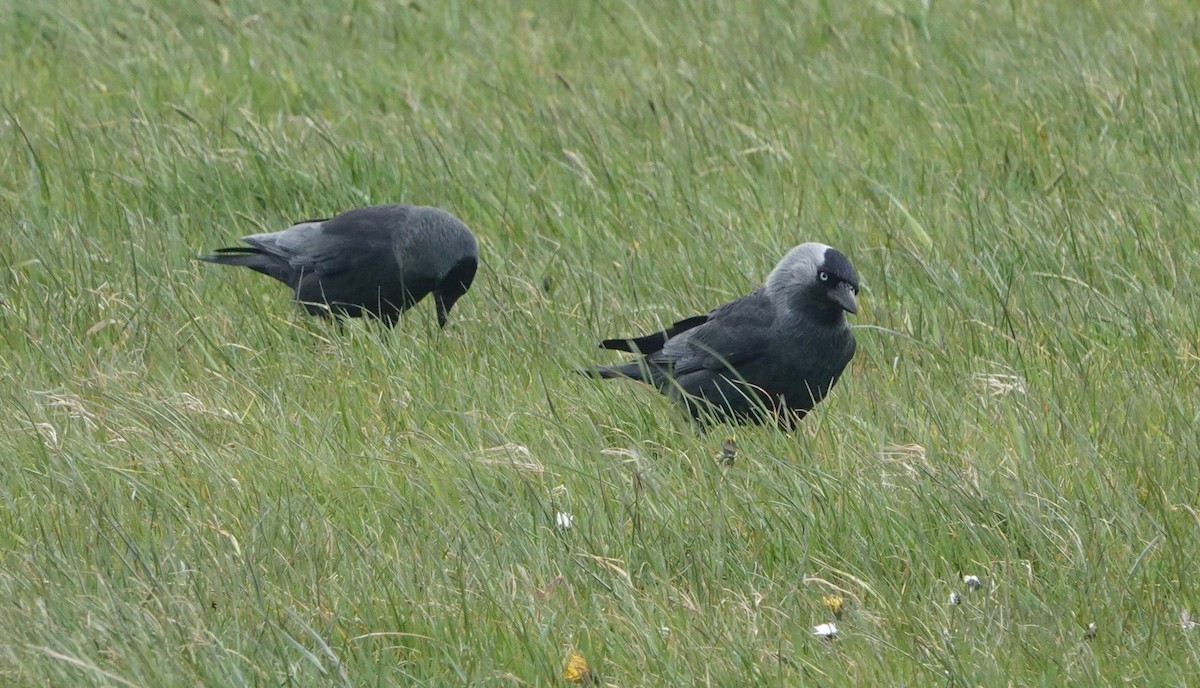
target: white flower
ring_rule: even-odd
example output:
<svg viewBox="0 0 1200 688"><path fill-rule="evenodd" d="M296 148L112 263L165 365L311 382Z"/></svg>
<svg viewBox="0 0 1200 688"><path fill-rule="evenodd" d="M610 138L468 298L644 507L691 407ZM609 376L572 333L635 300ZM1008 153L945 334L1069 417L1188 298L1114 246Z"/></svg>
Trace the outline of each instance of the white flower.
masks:
<svg viewBox="0 0 1200 688"><path fill-rule="evenodd" d="M963 582L971 592L978 590L982 587L982 583L978 577L974 575L964 575L962 578Z"/></svg>
<svg viewBox="0 0 1200 688"><path fill-rule="evenodd" d="M826 638L831 639L837 635L838 629L835 623L832 622L828 623L824 623L813 627L812 631L814 635Z"/></svg>
<svg viewBox="0 0 1200 688"><path fill-rule="evenodd" d="M566 530L572 528L574 519L571 514L564 512L558 512L555 519L556 525L560 530Z"/></svg>

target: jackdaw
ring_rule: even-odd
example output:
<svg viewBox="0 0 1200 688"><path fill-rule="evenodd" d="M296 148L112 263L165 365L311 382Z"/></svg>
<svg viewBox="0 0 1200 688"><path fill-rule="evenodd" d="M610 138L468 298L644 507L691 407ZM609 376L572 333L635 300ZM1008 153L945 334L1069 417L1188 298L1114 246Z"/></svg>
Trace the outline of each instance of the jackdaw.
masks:
<svg viewBox="0 0 1200 688"><path fill-rule="evenodd" d="M602 378L626 377L646 382L685 405L694 421L758 422L773 420L788 429L827 395L855 354L856 343L844 312L857 313L858 273L844 254L821 243L806 243L793 248L770 273L764 286L747 295L718 307L704 315L687 318L662 331L635 338L604 340L601 348L640 354L640 360L620 365L605 365L587 372Z"/></svg>
<svg viewBox="0 0 1200 688"><path fill-rule="evenodd" d="M450 213L437 208L394 204L353 209L330 219L308 220L278 232L242 237L247 247L220 248L199 260L220 264L244 266L279 280L293 289L297 300L313 315L337 314L352 317L371 315L394 327L401 313L433 293L439 326L444 327L453 304L468 291L476 274L478 259L476 238L464 223Z"/></svg>

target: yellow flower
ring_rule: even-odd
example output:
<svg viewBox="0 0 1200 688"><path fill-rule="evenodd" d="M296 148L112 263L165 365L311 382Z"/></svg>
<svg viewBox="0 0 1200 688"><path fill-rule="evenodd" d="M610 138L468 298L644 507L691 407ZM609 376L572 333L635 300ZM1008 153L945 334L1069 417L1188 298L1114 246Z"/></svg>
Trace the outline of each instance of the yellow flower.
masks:
<svg viewBox="0 0 1200 688"><path fill-rule="evenodd" d="M563 678L567 681L573 683L579 683L588 686L599 685L599 679L590 669L586 660L582 654L576 651L572 651L568 657L566 667L564 671Z"/></svg>
<svg viewBox="0 0 1200 688"><path fill-rule="evenodd" d="M839 595L833 595L829 596L822 596L822 601L826 607L828 607L836 619L841 619L842 617L845 601L843 597Z"/></svg>

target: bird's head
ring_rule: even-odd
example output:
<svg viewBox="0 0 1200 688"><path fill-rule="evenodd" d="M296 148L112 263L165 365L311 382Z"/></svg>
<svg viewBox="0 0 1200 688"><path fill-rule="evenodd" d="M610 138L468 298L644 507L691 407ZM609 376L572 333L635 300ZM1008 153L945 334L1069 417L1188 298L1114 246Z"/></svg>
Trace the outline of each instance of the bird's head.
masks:
<svg viewBox="0 0 1200 688"><path fill-rule="evenodd" d="M428 291L434 297L439 327L445 327L449 313L455 304L470 288L476 273L478 264L478 247L475 237L463 222L449 212L433 207L411 206L404 209L404 220L406 231L397 233L394 239L394 250L397 261L401 266L407 284L418 285L422 295Z"/></svg>
<svg viewBox="0 0 1200 688"><path fill-rule="evenodd" d="M781 260L768 277L766 287L771 299L807 317L821 321L833 322L843 317L844 312L857 313L857 293L860 285L857 272L846 256L836 249L820 243L805 243L795 247Z"/></svg>

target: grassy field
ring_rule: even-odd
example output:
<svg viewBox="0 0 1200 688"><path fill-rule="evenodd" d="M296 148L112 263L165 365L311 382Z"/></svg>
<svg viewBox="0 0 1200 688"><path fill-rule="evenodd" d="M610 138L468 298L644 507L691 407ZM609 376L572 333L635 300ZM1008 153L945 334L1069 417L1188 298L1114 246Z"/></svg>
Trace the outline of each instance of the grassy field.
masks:
<svg viewBox="0 0 1200 688"><path fill-rule="evenodd" d="M6 686L560 685L573 652L591 665L584 682L617 685L945 686L1183 685L1200 672L1200 586L1200 111L1200 21L1191 0L952 2L390 2L9 0L0 10L0 682ZM833 395L791 436L767 427L695 431L668 401L636 383L595 383L570 371L606 357L595 342L703 311L755 287L787 249L809 239L841 247L863 275L857 357ZM239 236L363 204L401 201L444 206L463 218L479 236L484 267L442 332L426 302L393 331L357 321L342 329L302 316L282 286L249 271L217 268L192 259ZM713 460L734 430L739 450L731 468ZM813 636L841 599L836 639Z"/></svg>

